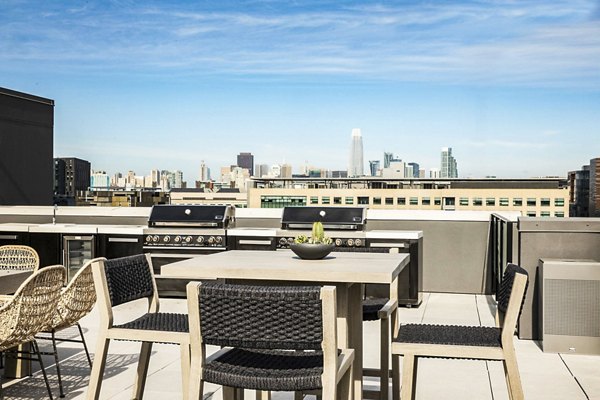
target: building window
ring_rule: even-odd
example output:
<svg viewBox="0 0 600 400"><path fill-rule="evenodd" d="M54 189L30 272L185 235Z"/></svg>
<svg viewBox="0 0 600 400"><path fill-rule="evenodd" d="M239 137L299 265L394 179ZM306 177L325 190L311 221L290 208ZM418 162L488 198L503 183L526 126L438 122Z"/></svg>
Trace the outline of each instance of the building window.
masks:
<svg viewBox="0 0 600 400"><path fill-rule="evenodd" d="M462 206L468 206L469 204L469 199L466 197L461 197L459 200L459 205Z"/></svg>
<svg viewBox="0 0 600 400"><path fill-rule="evenodd" d="M483 202L482 203L482 198L481 198L475 197L477 198L473 198L473 206L482 206Z"/></svg>
<svg viewBox="0 0 600 400"><path fill-rule="evenodd" d="M397 198L397 205L406 205L406 198L402 197L398 197L400 198Z"/></svg>
<svg viewBox="0 0 600 400"><path fill-rule="evenodd" d="M514 198L513 201L513 206L517 207L521 207L523 205L523 201L522 198Z"/></svg>
<svg viewBox="0 0 600 400"><path fill-rule="evenodd" d="M554 213L555 217L560 217L560 218L564 217L564 212L560 211L558 211Z"/></svg>
<svg viewBox="0 0 600 400"><path fill-rule="evenodd" d="M316 196L311 196L310 199L310 204L318 204L318 197Z"/></svg>
<svg viewBox="0 0 600 400"><path fill-rule="evenodd" d="M550 199L548 198L542 198L540 204L541 206L545 207L549 207L551 203L550 204Z"/></svg>
<svg viewBox="0 0 600 400"><path fill-rule="evenodd" d="M352 197L345 197L345 204L350 205L354 204L354 198Z"/></svg>
<svg viewBox="0 0 600 400"><path fill-rule="evenodd" d="M430 205L431 203L430 198L428 197L423 197L422 200L422 205Z"/></svg>
<svg viewBox="0 0 600 400"><path fill-rule="evenodd" d="M495 206L496 202L496 199L494 198L486 198L486 206Z"/></svg>
<svg viewBox="0 0 600 400"><path fill-rule="evenodd" d="M543 211L540 213L541 217L550 217L550 212L548 211Z"/></svg>
<svg viewBox="0 0 600 400"><path fill-rule="evenodd" d="M334 204L338 204L341 205L342 203L342 198L340 197L334 197Z"/></svg>
<svg viewBox="0 0 600 400"><path fill-rule="evenodd" d="M554 205L557 207L563 207L565 203L564 198L555 198L554 201Z"/></svg>
<svg viewBox="0 0 600 400"><path fill-rule="evenodd" d="M374 197L373 200L373 204L376 205L381 205L381 197Z"/></svg>
<svg viewBox="0 0 600 400"><path fill-rule="evenodd" d="M307 200L305 196L261 196L261 208L278 208L298 206L306 206Z"/></svg>
<svg viewBox="0 0 600 400"><path fill-rule="evenodd" d="M369 197L364 196L360 196L356 198L358 199L357 200L358 204L363 205L368 205L369 203Z"/></svg>
<svg viewBox="0 0 600 400"><path fill-rule="evenodd" d="M500 198L499 201L499 205L502 206L508 206L509 204L509 199L507 198Z"/></svg>
<svg viewBox="0 0 600 400"><path fill-rule="evenodd" d="M441 198L436 197L435 199L434 197L434 205L439 206L441 206Z"/></svg>
<svg viewBox="0 0 600 400"><path fill-rule="evenodd" d="M535 198L528 198L527 201L527 206L536 206L537 204L537 199Z"/></svg>
<svg viewBox="0 0 600 400"><path fill-rule="evenodd" d="M322 196L321 200L322 204L330 204L330 197L328 196Z"/></svg>
<svg viewBox="0 0 600 400"><path fill-rule="evenodd" d="M393 198L390 198L386 197L385 200L385 204L387 205L391 205L395 204L393 202Z"/></svg>
<svg viewBox="0 0 600 400"><path fill-rule="evenodd" d="M536 217L536 215L537 215L535 211L527 211L526 216L529 217Z"/></svg>
<svg viewBox="0 0 600 400"><path fill-rule="evenodd" d="M412 205L418 205L418 198L416 197L410 197L409 204Z"/></svg>

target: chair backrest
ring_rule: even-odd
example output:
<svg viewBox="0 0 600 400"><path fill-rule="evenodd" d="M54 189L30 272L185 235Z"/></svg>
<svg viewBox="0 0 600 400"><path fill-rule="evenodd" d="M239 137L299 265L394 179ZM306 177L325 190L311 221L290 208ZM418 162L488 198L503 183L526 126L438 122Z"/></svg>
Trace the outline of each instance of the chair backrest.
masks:
<svg viewBox="0 0 600 400"><path fill-rule="evenodd" d="M203 283L199 285L198 299L199 307L200 335L203 344L259 349L275 349L314 350L321 349L324 335L323 328L323 309L320 287L234 285L214 283Z"/></svg>
<svg viewBox="0 0 600 400"><path fill-rule="evenodd" d="M502 323L503 329L512 336L515 330L517 322L521 312L527 287L528 279L528 274L526 270L515 264L509 263L505 271L496 297L499 322Z"/></svg>
<svg viewBox="0 0 600 400"><path fill-rule="evenodd" d="M48 325L56 308L66 275L66 269L61 265L57 265L43 268L35 272L24 282L7 303L0 308L0 342L0 350L32 340L34 336Z"/></svg>
<svg viewBox="0 0 600 400"><path fill-rule="evenodd" d="M5 245L0 247L0 270L37 270L39 267L39 256L35 249L28 246L20 245Z"/></svg>
<svg viewBox="0 0 600 400"><path fill-rule="evenodd" d="M76 273L61 294L50 328L57 329L70 326L77 322L91 311L96 301L96 293L91 265L100 259L94 259L85 263Z"/></svg>
<svg viewBox="0 0 600 400"><path fill-rule="evenodd" d="M104 273L112 307L138 299L152 297L156 289L154 279L152 268L146 255L142 254L112 259L104 261Z"/></svg>

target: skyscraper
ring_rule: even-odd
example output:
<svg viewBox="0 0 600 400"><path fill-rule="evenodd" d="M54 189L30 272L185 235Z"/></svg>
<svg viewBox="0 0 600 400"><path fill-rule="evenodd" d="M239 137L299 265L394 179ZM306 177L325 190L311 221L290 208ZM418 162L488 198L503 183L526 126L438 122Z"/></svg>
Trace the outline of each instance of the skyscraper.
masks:
<svg viewBox="0 0 600 400"><path fill-rule="evenodd" d="M384 168L388 168L390 167L390 163L394 157L392 152L384 152Z"/></svg>
<svg viewBox="0 0 600 400"><path fill-rule="evenodd" d="M411 162L407 164L407 175L405 176L410 177L419 178L419 172L420 168L419 164L414 162ZM410 170L410 173L408 173L408 170Z"/></svg>
<svg viewBox="0 0 600 400"><path fill-rule="evenodd" d="M361 130L357 128L352 130L352 138L350 155L350 159L348 171L348 176L353 177L364 176L363 149Z"/></svg>
<svg viewBox="0 0 600 400"><path fill-rule="evenodd" d="M369 160L370 172L371 176L377 176L377 174L380 168L380 161L378 160L371 160L370 162Z"/></svg>
<svg viewBox="0 0 600 400"><path fill-rule="evenodd" d="M240 152L238 156L237 157L237 165L241 168L247 169L250 175L253 174L254 170L254 157L251 153L247 152Z"/></svg>
<svg viewBox="0 0 600 400"><path fill-rule="evenodd" d="M447 147L442 149L441 156L441 165L440 178L458 178L457 163L455 159L452 155L452 148Z"/></svg>
<svg viewBox="0 0 600 400"><path fill-rule="evenodd" d="M210 170L203 160L201 161L199 177L201 182L206 182L210 180Z"/></svg>

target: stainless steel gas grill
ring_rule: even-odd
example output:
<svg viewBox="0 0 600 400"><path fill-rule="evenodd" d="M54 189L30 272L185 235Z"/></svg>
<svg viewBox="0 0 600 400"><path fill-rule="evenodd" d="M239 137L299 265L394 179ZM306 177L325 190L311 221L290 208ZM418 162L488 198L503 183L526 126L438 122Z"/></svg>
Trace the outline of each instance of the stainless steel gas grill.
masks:
<svg viewBox="0 0 600 400"><path fill-rule="evenodd" d="M144 229L144 239L143 248L145 253L151 253L155 273L160 274L160 266L173 262L189 258L198 255L226 251L228 247L226 229L235 224L235 207L223 205L216 206L198 205L157 205L152 208L148 221L148 227Z"/></svg>

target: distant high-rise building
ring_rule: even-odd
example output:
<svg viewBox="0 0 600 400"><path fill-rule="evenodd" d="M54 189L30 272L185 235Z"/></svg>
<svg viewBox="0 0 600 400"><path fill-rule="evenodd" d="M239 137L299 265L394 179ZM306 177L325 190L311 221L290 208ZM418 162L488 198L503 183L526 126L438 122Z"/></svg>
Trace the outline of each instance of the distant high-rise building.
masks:
<svg viewBox="0 0 600 400"><path fill-rule="evenodd" d="M176 188L184 188L183 173L182 171L178 170L176 172L175 170L174 176L175 182L173 187Z"/></svg>
<svg viewBox="0 0 600 400"><path fill-rule="evenodd" d="M596 158L591 160L590 159L589 176L589 217L600 217L600 158Z"/></svg>
<svg viewBox="0 0 600 400"><path fill-rule="evenodd" d="M440 170L437 168L431 168L430 171L429 178L435 179L440 178Z"/></svg>
<svg viewBox="0 0 600 400"><path fill-rule="evenodd" d="M292 176L292 166L289 164L285 163L281 165L281 171L280 169L281 177L284 178L291 178Z"/></svg>
<svg viewBox="0 0 600 400"><path fill-rule="evenodd" d="M384 164L383 162L384 168L389 168L391 162L394 158L393 153L389 152L384 152L384 160L383 158Z"/></svg>
<svg viewBox="0 0 600 400"><path fill-rule="evenodd" d="M382 168L382 177L395 179L398 178L406 178L406 164L401 161L391 161L389 168Z"/></svg>
<svg viewBox="0 0 600 400"><path fill-rule="evenodd" d="M91 166L88 161L76 158L54 158L54 191L55 197L62 197L75 198L77 194L76 191L84 191L88 189L90 185Z"/></svg>
<svg viewBox="0 0 600 400"><path fill-rule="evenodd" d="M347 171L343 170L331 170L333 171L329 171L328 177L335 178L347 178Z"/></svg>
<svg viewBox="0 0 600 400"><path fill-rule="evenodd" d="M425 178L426 176L426 170L424 169L419 169L419 176L417 177L421 178Z"/></svg>
<svg viewBox="0 0 600 400"><path fill-rule="evenodd" d="M276 177L281 177L281 166L278 164L273 164L270 168L268 175L271 177L278 178Z"/></svg>
<svg viewBox="0 0 600 400"><path fill-rule="evenodd" d="M568 174L569 200L569 215L572 217L586 217L590 216L589 210L590 202L590 165L584 165L581 170L575 171L570 171Z"/></svg>
<svg viewBox="0 0 600 400"><path fill-rule="evenodd" d="M452 148L448 147L442 148L441 157L441 165L440 178L458 178L458 172L456 159L452 155Z"/></svg>
<svg viewBox="0 0 600 400"><path fill-rule="evenodd" d="M380 161L378 160L371 160L370 162L369 160L370 174L372 176L377 176L378 172L380 168Z"/></svg>
<svg viewBox="0 0 600 400"><path fill-rule="evenodd" d="M364 176L363 148L361 130L357 128L352 130L352 138L350 155L350 159L348 171L348 177L355 177Z"/></svg>
<svg viewBox="0 0 600 400"><path fill-rule="evenodd" d="M205 163L203 159L201 162L200 169L199 177L201 182L206 182L210 180L210 170Z"/></svg>
<svg viewBox="0 0 600 400"><path fill-rule="evenodd" d="M269 171L269 166L266 164L257 164L255 167L254 177L263 177L268 175Z"/></svg>
<svg viewBox="0 0 600 400"><path fill-rule="evenodd" d="M150 180L150 184L152 184L148 187L156 188L160 186L160 171L157 169L153 169L152 171L151 169Z"/></svg>
<svg viewBox="0 0 600 400"><path fill-rule="evenodd" d="M254 157L251 153L247 152L240 152L237 157L237 166L248 170L249 174L252 174L254 171Z"/></svg>
<svg viewBox="0 0 600 400"><path fill-rule="evenodd" d="M105 171L96 171L91 174L90 181L90 189L110 189L110 178Z"/></svg>
<svg viewBox="0 0 600 400"><path fill-rule="evenodd" d="M410 177L419 178L419 171L420 167L418 163L412 162L407 164L407 172L406 177Z"/></svg>

